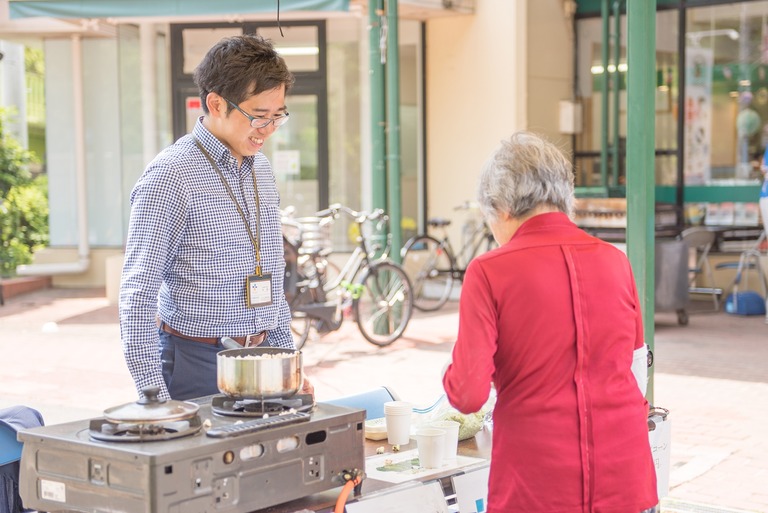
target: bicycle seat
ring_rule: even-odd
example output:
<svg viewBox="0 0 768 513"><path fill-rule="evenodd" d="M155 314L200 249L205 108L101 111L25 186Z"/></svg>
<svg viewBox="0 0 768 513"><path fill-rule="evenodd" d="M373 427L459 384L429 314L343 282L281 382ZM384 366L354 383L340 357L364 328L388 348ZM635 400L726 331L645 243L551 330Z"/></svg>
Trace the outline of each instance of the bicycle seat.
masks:
<svg viewBox="0 0 768 513"><path fill-rule="evenodd" d="M432 218L427 221L429 226L438 227L443 227L447 226L451 224L451 220L450 219L442 218Z"/></svg>

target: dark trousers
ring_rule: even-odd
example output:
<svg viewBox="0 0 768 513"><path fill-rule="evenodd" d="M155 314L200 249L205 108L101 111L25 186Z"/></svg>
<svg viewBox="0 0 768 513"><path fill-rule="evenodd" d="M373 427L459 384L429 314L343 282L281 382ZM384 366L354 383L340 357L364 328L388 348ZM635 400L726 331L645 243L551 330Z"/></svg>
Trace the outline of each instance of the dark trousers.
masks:
<svg viewBox="0 0 768 513"><path fill-rule="evenodd" d="M218 352L224 349L221 344L211 345L186 339L158 330L160 339L162 368L163 377L171 396L175 400L185 400L219 393L217 385L217 369L216 356Z"/></svg>
<svg viewBox="0 0 768 513"><path fill-rule="evenodd" d="M30 511L23 508L21 499L19 495L19 471L20 465L18 460L10 463L0 466L0 513L18 513L24 511Z"/></svg>

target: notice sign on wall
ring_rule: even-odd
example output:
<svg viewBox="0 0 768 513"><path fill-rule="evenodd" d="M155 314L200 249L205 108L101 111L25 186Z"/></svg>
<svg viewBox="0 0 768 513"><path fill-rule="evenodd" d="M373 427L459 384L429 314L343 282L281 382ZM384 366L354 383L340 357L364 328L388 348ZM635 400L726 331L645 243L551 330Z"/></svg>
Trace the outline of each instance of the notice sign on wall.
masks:
<svg viewBox="0 0 768 513"><path fill-rule="evenodd" d="M300 154L299 150L282 150L273 152L272 163L274 170L276 176L298 176L300 173Z"/></svg>
<svg viewBox="0 0 768 513"><path fill-rule="evenodd" d="M713 57L713 53L711 49L694 46L686 48L685 122L684 126L685 142L684 170L685 184L704 184L708 182L711 176L711 100Z"/></svg>

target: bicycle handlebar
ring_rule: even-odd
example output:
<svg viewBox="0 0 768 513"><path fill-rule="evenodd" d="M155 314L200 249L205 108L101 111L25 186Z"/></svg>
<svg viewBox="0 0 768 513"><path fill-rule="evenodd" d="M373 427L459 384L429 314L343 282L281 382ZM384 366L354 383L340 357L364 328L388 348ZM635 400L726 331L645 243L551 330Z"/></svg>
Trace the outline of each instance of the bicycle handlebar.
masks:
<svg viewBox="0 0 768 513"><path fill-rule="evenodd" d="M478 209L480 204L476 201L472 201L466 200L468 201L465 201L459 205L454 207L453 209L454 211L467 210Z"/></svg>
<svg viewBox="0 0 768 513"><path fill-rule="evenodd" d="M371 212L357 211L338 203L330 204L328 208L317 212L316 215L323 218L337 218L342 213L343 213L354 219L356 222L361 224L367 220L375 220L380 218L387 220L388 218L383 209L376 209Z"/></svg>

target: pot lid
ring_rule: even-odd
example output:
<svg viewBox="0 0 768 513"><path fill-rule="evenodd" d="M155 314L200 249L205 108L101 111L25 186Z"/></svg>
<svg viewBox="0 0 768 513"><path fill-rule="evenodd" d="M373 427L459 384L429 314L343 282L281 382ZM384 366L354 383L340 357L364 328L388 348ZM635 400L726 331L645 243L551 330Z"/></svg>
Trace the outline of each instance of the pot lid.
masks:
<svg viewBox="0 0 768 513"><path fill-rule="evenodd" d="M105 419L112 422L145 423L180 420L195 416L199 409L199 405L190 402L174 400L159 399L159 388L152 386L142 390L144 397L138 401L107 409L104 413Z"/></svg>

